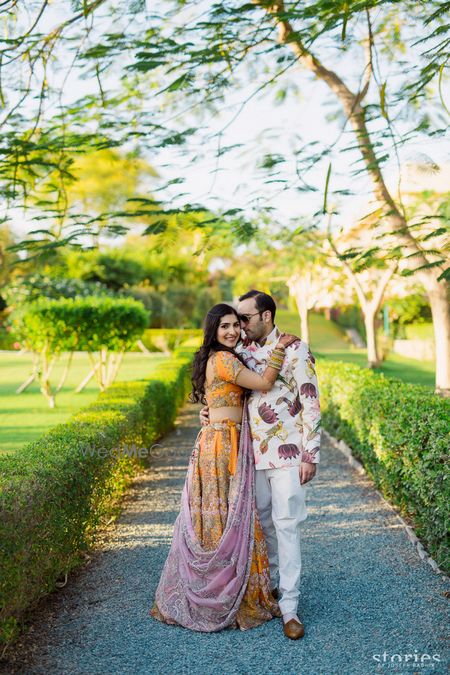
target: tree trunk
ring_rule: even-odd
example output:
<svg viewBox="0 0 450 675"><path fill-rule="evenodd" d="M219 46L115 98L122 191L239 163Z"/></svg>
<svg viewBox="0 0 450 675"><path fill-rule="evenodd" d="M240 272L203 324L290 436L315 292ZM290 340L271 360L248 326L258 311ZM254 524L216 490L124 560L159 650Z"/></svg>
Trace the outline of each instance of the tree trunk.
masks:
<svg viewBox="0 0 450 675"><path fill-rule="evenodd" d="M299 305L298 304L298 309L300 317L301 335L301 339L309 345L309 336L308 313L308 309L305 301Z"/></svg>
<svg viewBox="0 0 450 675"><path fill-rule="evenodd" d="M292 276L287 282L290 294L295 300L300 320L300 327L301 339L309 345L309 329L308 320L309 302L308 293L310 286L310 279L307 277Z"/></svg>
<svg viewBox="0 0 450 675"><path fill-rule="evenodd" d="M447 282L434 280L434 283L428 284L427 291L432 314L435 341L436 393L450 397L450 296Z"/></svg>
<svg viewBox="0 0 450 675"><path fill-rule="evenodd" d="M100 391L104 391L107 385L106 380L107 353L106 347L100 350L100 367L99 371L100 375Z"/></svg>
<svg viewBox="0 0 450 675"><path fill-rule="evenodd" d="M376 314L376 309L369 307L363 309L365 329L366 331L367 351L368 368L377 368L380 364L380 360L377 347L375 322Z"/></svg>
<svg viewBox="0 0 450 675"><path fill-rule="evenodd" d="M366 69L366 82L358 93L353 93L335 71L326 68L306 47L286 16L284 0L275 0L271 3L265 3L260 0L252 0L258 5L262 6L274 19L279 31L279 42L288 45L300 62L319 79L325 82L341 103L343 109L353 128L368 174L372 181L375 195L381 204L385 205L385 212L392 226L393 233L404 248L404 254L413 254L417 266L424 266L430 262L427 258L427 251L418 244L409 228L405 217L399 209L387 187L367 125L365 108L361 104L368 90L372 72L371 54ZM436 344L436 392L450 396L450 328L449 285L447 281L438 282L434 269L425 269L419 274L427 291L432 313Z"/></svg>
<svg viewBox="0 0 450 675"><path fill-rule="evenodd" d="M41 354L40 388L41 392L45 397L49 403L49 407L53 409L55 406L55 395L53 394L50 382L50 374L54 363L54 359L50 359L50 364L47 357L47 344L46 344Z"/></svg>
<svg viewBox="0 0 450 675"><path fill-rule="evenodd" d="M124 353L125 352L119 352L117 358L117 359L114 365L114 370L112 374L111 385L115 380L116 378L118 373L123 359Z"/></svg>
<svg viewBox="0 0 450 675"><path fill-rule="evenodd" d="M82 391L96 373L98 368L100 364L98 363L94 363L92 369L79 385L77 387L75 390L75 393L78 393Z"/></svg>
<svg viewBox="0 0 450 675"><path fill-rule="evenodd" d="M64 370L60 381L56 389L56 393L60 391L64 385L68 375L73 358L73 356L74 352L72 350L69 355L67 363Z"/></svg>

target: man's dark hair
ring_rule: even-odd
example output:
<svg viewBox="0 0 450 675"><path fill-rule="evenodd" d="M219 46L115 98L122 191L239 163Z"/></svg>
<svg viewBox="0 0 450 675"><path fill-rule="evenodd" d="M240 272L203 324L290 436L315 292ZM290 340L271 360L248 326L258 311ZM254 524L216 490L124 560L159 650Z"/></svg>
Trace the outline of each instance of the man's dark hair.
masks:
<svg viewBox="0 0 450 675"><path fill-rule="evenodd" d="M256 309L261 312L270 311L272 320L274 323L276 311L276 306L275 302L271 296L264 292L253 289L243 295L239 298L239 302L251 298L255 298Z"/></svg>

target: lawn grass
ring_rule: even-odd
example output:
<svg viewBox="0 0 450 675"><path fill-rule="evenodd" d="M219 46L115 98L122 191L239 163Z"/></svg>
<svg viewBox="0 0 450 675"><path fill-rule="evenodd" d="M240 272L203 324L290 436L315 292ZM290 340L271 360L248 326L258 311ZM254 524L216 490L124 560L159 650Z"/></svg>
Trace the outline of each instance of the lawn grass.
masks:
<svg viewBox="0 0 450 675"><path fill-rule="evenodd" d="M354 363L362 367L367 365L366 351L362 349L357 349L352 346L341 327L331 321L327 321L323 315L311 312L309 320L311 349L316 357L339 361ZM388 358L378 370L389 377L394 377L413 384L418 384L433 388L435 383L434 362L410 359L391 353ZM299 320L297 314L282 310L277 313L277 325L281 330L299 335Z"/></svg>
<svg viewBox="0 0 450 675"><path fill-rule="evenodd" d="M2 421L0 428L0 453L9 453L18 451L26 444L38 438L51 427L66 421L76 410L94 401L100 393L93 379L79 395L73 391L90 370L90 363L86 353L79 352L74 355L71 370L64 386L56 396L56 408L50 409L47 402L39 390L39 386L35 382L21 394L14 393L20 384L26 380L31 370L32 361L30 355L16 352L0 352L0 406ZM147 377L153 368L169 357L159 354L126 353L116 381L135 380ZM66 355L56 364L52 373L52 382L57 383L64 367Z"/></svg>
<svg viewBox="0 0 450 675"><path fill-rule="evenodd" d="M323 315L314 312L310 312L309 317L310 341L311 349L316 352L325 349L329 349L340 350L344 352L350 350L351 344L341 327L331 321L327 321ZM300 322L299 317L295 313L284 310L278 310L276 316L276 322L278 326L282 331L295 334L300 336Z"/></svg>

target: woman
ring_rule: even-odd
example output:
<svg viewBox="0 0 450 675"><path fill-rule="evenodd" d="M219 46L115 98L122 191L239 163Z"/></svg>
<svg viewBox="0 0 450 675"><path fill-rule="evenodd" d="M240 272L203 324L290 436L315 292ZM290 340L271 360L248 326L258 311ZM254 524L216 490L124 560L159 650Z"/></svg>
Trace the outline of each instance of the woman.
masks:
<svg viewBox="0 0 450 675"><path fill-rule="evenodd" d="M210 632L233 626L244 631L282 614L268 587L270 579L266 545L256 509L254 493L254 462L244 394L246 389L268 391L272 388L284 360L284 347L291 343L290 335L282 337L272 355L263 376L249 370L233 351L240 338L240 323L236 310L227 304L218 304L211 309L205 320L203 344L195 356L193 368L193 401L207 401L211 422L200 430L192 453L182 496L181 509L175 524L172 544L164 567L150 615L165 623L181 625L194 630Z"/></svg>

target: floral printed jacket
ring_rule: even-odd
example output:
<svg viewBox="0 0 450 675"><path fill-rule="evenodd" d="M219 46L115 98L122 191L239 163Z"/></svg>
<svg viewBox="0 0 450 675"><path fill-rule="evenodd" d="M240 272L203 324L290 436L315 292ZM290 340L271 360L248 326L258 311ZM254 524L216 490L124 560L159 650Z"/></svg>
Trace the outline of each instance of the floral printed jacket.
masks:
<svg viewBox="0 0 450 675"><path fill-rule="evenodd" d="M287 347L283 366L273 388L268 392L253 391L249 399L250 426L252 434L255 458L255 466L256 470L293 466L298 466L301 462L320 463L321 418L317 380L314 366L315 360L306 343L300 340ZM262 347L254 342L242 342L236 348L236 352L242 355L248 368L262 374L266 368L268 359L280 336L280 330L275 326Z"/></svg>

